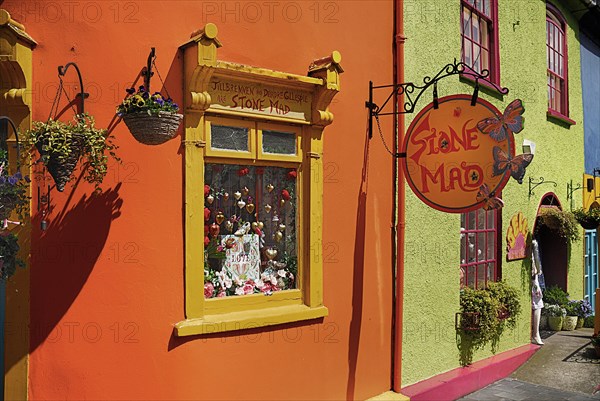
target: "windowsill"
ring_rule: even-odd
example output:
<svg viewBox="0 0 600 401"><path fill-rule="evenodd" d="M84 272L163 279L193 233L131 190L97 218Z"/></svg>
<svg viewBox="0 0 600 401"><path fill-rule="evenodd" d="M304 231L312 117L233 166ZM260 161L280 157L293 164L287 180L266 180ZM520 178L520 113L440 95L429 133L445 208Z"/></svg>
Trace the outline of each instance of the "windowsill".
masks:
<svg viewBox="0 0 600 401"><path fill-rule="evenodd" d="M478 80L480 88L482 88L491 94L500 97L504 96L504 94L500 92L501 91L492 85L492 84L485 80ZM468 81L470 84L475 85L476 81L471 75L467 74L459 74L461 80ZM502 89L502 85L494 83L496 85Z"/></svg>
<svg viewBox="0 0 600 401"><path fill-rule="evenodd" d="M562 114L552 110L548 110L547 113L547 118L552 120L556 120L570 126L571 125L575 125L576 121L573 120L566 116Z"/></svg>
<svg viewBox="0 0 600 401"><path fill-rule="evenodd" d="M322 318L328 315L328 309L324 306L311 308L305 305L290 305L286 306L259 309L248 311L241 311L212 315L208 315L203 318L187 319L179 322L175 324L175 335L179 337L184 336L209 334L223 332L255 328L299 321Z"/></svg>

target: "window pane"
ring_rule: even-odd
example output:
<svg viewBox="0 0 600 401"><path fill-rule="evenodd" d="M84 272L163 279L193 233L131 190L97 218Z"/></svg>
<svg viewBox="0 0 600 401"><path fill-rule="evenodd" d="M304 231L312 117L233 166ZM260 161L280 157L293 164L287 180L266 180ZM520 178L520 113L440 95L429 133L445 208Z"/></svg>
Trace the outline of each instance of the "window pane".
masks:
<svg viewBox="0 0 600 401"><path fill-rule="evenodd" d="M477 265L477 289L481 289L485 288L486 280L485 273L486 275L486 265L484 264L481 264Z"/></svg>
<svg viewBox="0 0 600 401"><path fill-rule="evenodd" d="M489 229L493 229L495 226L495 218L496 214L495 211L492 210L487 212L487 223L486 228Z"/></svg>
<svg viewBox="0 0 600 401"><path fill-rule="evenodd" d="M476 274L476 269L474 265L473 266L469 266L467 270L467 286L474 288L475 284Z"/></svg>
<svg viewBox="0 0 600 401"><path fill-rule="evenodd" d="M486 215L486 211L482 208L480 209L479 209L475 212L477 215L477 228L478 230L482 230L485 229Z"/></svg>
<svg viewBox="0 0 600 401"><path fill-rule="evenodd" d="M217 164L206 164L205 177L205 246L204 282L206 298L263 293L267 293L296 288L297 266L296 176L297 172L293 169L278 167Z"/></svg>
<svg viewBox="0 0 600 401"><path fill-rule="evenodd" d="M469 263L475 261L476 249L476 245L475 243L476 239L476 235L474 232L470 232L469 234L468 232L468 252L469 258L467 262Z"/></svg>
<svg viewBox="0 0 600 401"><path fill-rule="evenodd" d="M488 269L487 275L488 279L488 281L497 281L497 278L495 268L495 264L493 263L488 263L487 267Z"/></svg>
<svg viewBox="0 0 600 401"><path fill-rule="evenodd" d="M232 127L212 124L211 127L211 148L218 149L249 152L248 139L249 134L247 128L237 127Z"/></svg>
<svg viewBox="0 0 600 401"><path fill-rule="evenodd" d="M273 131L269 131L263 130L262 134L263 146L263 152L265 153L295 155L297 151L296 148L296 135L292 133Z"/></svg>
<svg viewBox="0 0 600 401"><path fill-rule="evenodd" d="M479 26L479 17L475 16L472 16L472 40L477 43L480 43Z"/></svg>
<svg viewBox="0 0 600 401"><path fill-rule="evenodd" d="M496 248L494 238L494 232L488 232L487 235L487 242L486 246L487 250L487 260L491 260L495 259Z"/></svg>
<svg viewBox="0 0 600 401"><path fill-rule="evenodd" d="M486 258L485 245L486 247L485 238L485 234L486 233L482 232L477 234L477 259L478 261L485 260Z"/></svg>

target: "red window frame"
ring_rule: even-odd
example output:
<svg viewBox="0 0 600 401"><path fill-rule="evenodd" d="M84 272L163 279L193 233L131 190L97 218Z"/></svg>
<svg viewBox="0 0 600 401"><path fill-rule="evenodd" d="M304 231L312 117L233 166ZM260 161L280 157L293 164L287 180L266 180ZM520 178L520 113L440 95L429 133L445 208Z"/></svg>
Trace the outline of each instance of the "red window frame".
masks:
<svg viewBox="0 0 600 401"><path fill-rule="evenodd" d="M552 116L561 117L569 117L568 90L568 58L566 28L566 21L558 9L547 2L546 23L546 39L547 61L548 93L548 114Z"/></svg>
<svg viewBox="0 0 600 401"><path fill-rule="evenodd" d="M500 247L498 231L498 227L501 227L501 213L498 209L487 211L481 209L466 213L461 214L461 241L460 239L461 249L460 253L461 257L460 269L461 275L461 288L467 286L476 289L485 288L488 282L497 281L501 278L500 271ZM491 252L487 250L490 243L494 245Z"/></svg>
<svg viewBox="0 0 600 401"><path fill-rule="evenodd" d="M461 0L461 61L468 65L475 72L481 73L482 69L488 69L490 73L488 78L492 83L500 85L500 75L498 25L498 5L497 0ZM481 56L483 51L487 51L487 58L482 61ZM477 22L477 32L473 32L473 22ZM473 61L473 55L479 50L479 57ZM484 28L486 33L485 38L482 34ZM469 53L471 56L471 60L466 59ZM465 15L469 15L466 21ZM487 68L484 67L487 62Z"/></svg>

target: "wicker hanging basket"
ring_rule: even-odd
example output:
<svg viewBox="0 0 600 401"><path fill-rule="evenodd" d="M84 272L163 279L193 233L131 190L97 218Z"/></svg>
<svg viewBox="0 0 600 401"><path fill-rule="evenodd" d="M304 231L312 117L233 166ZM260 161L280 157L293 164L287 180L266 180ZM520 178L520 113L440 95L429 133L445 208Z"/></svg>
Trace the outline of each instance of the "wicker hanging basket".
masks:
<svg viewBox="0 0 600 401"><path fill-rule="evenodd" d="M180 124L184 116L180 114L159 111L157 114L149 114L145 112L128 113L123 116L123 120L136 140L143 144L150 145L156 145L161 144L175 137Z"/></svg>
<svg viewBox="0 0 600 401"><path fill-rule="evenodd" d="M55 181L56 188L59 192L63 192L65 185L69 181L82 153L85 139L84 134L76 133L72 133L70 142L71 150L68 156L60 159L57 154L52 153L48 154L48 160L46 164L48 171ZM36 147L42 156L46 156L46 154L42 148L42 143L38 142Z"/></svg>

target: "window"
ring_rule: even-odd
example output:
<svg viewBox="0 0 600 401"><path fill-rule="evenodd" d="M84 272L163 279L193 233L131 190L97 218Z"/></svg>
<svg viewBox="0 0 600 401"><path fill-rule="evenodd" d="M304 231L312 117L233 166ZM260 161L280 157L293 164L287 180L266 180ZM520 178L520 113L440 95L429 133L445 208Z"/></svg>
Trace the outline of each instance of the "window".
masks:
<svg viewBox="0 0 600 401"><path fill-rule="evenodd" d="M461 255L460 267L461 277L461 287L467 286L474 289L484 288L489 281L497 281L499 277L499 261L498 232L500 212L496 210L487 211L479 209L468 213L461 214L461 229L460 233Z"/></svg>
<svg viewBox="0 0 600 401"><path fill-rule="evenodd" d="M268 124L232 119L208 118L206 124L207 144L204 174L205 222L204 295L205 299L261 294L271 295L276 292L298 288L298 215L297 210L299 173L301 169L301 130L291 125Z"/></svg>
<svg viewBox="0 0 600 401"><path fill-rule="evenodd" d="M566 24L564 19L558 10L549 4L547 4L546 26L547 62L548 90L548 106L550 114L568 117L568 97L567 74L567 49L565 32Z"/></svg>
<svg viewBox="0 0 600 401"><path fill-rule="evenodd" d="M461 0L461 32L462 42L461 57L463 62L475 72L480 73L484 70L489 70L490 73L489 80L494 83L499 84L500 79L499 62L498 34L497 23L497 0Z"/></svg>

